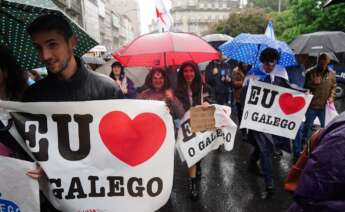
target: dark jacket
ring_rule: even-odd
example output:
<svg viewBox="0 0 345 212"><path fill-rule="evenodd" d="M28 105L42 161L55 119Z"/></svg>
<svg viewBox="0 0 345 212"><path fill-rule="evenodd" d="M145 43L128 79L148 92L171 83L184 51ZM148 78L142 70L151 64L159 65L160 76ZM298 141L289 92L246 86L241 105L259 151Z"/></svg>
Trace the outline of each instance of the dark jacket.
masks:
<svg viewBox="0 0 345 212"><path fill-rule="evenodd" d="M208 65L207 64L205 76L206 74L206 83L212 87L214 93L222 94L227 93L229 93L229 89L231 85L231 82L226 81L226 76L230 77L231 75L230 66L228 63L224 62L212 61ZM213 73L213 71L216 67L218 73Z"/></svg>
<svg viewBox="0 0 345 212"><path fill-rule="evenodd" d="M4 145L6 147L11 151L11 155L9 156L16 158L25 160L32 161L32 160L28 155L13 137L5 127L1 121L0 122L0 143ZM10 123L9 127L12 125L12 121L11 124Z"/></svg>
<svg viewBox="0 0 345 212"><path fill-rule="evenodd" d="M295 203L290 207L289 212L344 212L345 210L345 128L345 113L342 114L330 123L321 135L318 144L311 154L299 179L299 183L294 195Z"/></svg>
<svg viewBox="0 0 345 212"><path fill-rule="evenodd" d="M48 102L57 101L82 101L95 100L114 99L123 98L123 95L119 88L116 86L112 79L107 76L102 75L92 71L88 70L80 60L76 58L78 66L77 72L68 80L61 80L54 74L49 73L47 77L39 81L28 88L24 94L23 101L28 102L37 102L44 101Z"/></svg>
<svg viewBox="0 0 345 212"><path fill-rule="evenodd" d="M127 87L128 91L127 95L125 95L125 97L131 99L135 99L136 97L136 92L133 81L127 77L127 85L128 83Z"/></svg>
<svg viewBox="0 0 345 212"><path fill-rule="evenodd" d="M233 71L231 76L233 88L234 90L234 98L236 102L237 103L241 102L240 101L241 92L243 85L245 77L245 75L239 68L235 68Z"/></svg>
<svg viewBox="0 0 345 212"><path fill-rule="evenodd" d="M200 105L205 101L211 104L215 103L214 102L214 97L210 91L211 90L209 86L207 85L203 85L202 88L202 93L201 91L197 93L193 93L192 100L193 100L192 105L190 102L187 89L184 89L178 88L175 93L176 96L182 104L185 111L188 111L191 107L195 106ZM203 98L203 102L201 101Z"/></svg>

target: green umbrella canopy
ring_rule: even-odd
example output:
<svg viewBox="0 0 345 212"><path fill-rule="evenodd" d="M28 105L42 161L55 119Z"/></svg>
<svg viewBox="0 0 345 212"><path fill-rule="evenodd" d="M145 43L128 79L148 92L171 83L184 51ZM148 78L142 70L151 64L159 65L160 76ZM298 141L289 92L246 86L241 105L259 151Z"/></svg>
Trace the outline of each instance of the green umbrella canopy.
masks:
<svg viewBox="0 0 345 212"><path fill-rule="evenodd" d="M32 44L29 34L26 31L27 26L39 16L49 14L57 14L64 15L52 1L48 0L0 0L0 44L8 46L12 51L18 62L24 69L28 70L43 66L39 59L36 51ZM90 49L98 44L97 42L86 33L82 28L69 18L68 19L75 34L77 36L78 42L75 52L76 55L80 57Z"/></svg>

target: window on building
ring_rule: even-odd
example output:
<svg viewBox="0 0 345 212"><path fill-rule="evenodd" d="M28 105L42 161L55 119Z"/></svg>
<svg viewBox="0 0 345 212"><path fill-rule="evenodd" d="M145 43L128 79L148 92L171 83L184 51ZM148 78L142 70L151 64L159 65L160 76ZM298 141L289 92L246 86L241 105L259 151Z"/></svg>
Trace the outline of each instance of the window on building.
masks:
<svg viewBox="0 0 345 212"><path fill-rule="evenodd" d="M214 7L215 9L219 9L219 3L217 1L215 4L214 2Z"/></svg>
<svg viewBox="0 0 345 212"><path fill-rule="evenodd" d="M115 27L119 28L120 26L120 20L119 16L118 16L114 13L112 13L112 25Z"/></svg>
<svg viewBox="0 0 345 212"><path fill-rule="evenodd" d="M205 7L204 3L200 3L199 6L200 8L204 8Z"/></svg>
<svg viewBox="0 0 345 212"><path fill-rule="evenodd" d="M189 0L188 3L189 6L194 6L195 5L195 1L193 0Z"/></svg>
<svg viewBox="0 0 345 212"><path fill-rule="evenodd" d="M223 3L223 8L227 8L227 3Z"/></svg>
<svg viewBox="0 0 345 212"><path fill-rule="evenodd" d="M103 1L101 0L97 0L98 10L98 15L104 18L105 16L105 5Z"/></svg>

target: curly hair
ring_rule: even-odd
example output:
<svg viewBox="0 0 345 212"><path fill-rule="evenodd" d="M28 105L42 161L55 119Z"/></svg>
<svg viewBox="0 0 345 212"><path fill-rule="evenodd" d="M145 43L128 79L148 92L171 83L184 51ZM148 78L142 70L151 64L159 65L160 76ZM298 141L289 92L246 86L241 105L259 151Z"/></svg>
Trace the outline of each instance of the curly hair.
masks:
<svg viewBox="0 0 345 212"><path fill-rule="evenodd" d="M0 71L6 74L6 95L9 100L20 100L23 93L28 86L27 83L27 75L25 71L19 66L15 58L12 54L10 50L5 46L0 46Z"/></svg>
<svg viewBox="0 0 345 212"><path fill-rule="evenodd" d="M264 49L261 53L259 58L261 63L269 62L278 61L280 56L278 51L276 49L272 48L269 47L269 48Z"/></svg>
<svg viewBox="0 0 345 212"><path fill-rule="evenodd" d="M162 90L165 90L170 88L170 82L168 78L168 76L165 70L161 68L152 68L152 69L147 76L145 80L145 85L150 89L154 89L153 84L153 77L157 72L161 73L164 80L164 84L162 88Z"/></svg>

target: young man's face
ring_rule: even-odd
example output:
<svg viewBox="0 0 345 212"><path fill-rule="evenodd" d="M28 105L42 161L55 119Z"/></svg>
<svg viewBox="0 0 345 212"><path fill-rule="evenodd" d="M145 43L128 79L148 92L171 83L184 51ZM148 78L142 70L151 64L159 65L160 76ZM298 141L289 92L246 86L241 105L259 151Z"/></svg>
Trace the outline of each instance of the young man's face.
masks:
<svg viewBox="0 0 345 212"><path fill-rule="evenodd" d="M67 41L63 36L55 31L41 31L43 32L38 32L32 35L32 41L38 53L40 59L42 63L46 65L48 71L55 74L60 74L67 68L70 61L73 56L73 49L76 45L76 40L73 36Z"/></svg>
<svg viewBox="0 0 345 212"><path fill-rule="evenodd" d="M271 73L274 69L276 65L276 61L268 62L269 61L263 63L263 69L264 69L266 73Z"/></svg>

